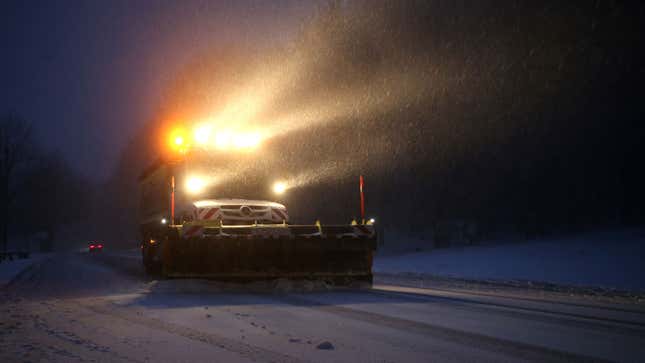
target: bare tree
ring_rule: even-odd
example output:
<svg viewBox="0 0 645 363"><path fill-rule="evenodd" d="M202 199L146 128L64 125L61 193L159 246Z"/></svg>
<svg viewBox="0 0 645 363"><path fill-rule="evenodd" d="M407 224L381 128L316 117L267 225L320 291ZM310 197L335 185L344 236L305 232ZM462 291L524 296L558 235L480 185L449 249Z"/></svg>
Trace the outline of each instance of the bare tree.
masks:
<svg viewBox="0 0 645 363"><path fill-rule="evenodd" d="M41 150L34 149L34 159L20 175L20 187L16 191L16 202L12 212L13 222L12 226L20 226L20 231L37 232L46 232L47 240L40 248L50 249L55 241L61 243L59 247L66 247L67 241L58 240L58 234L68 226L85 221L89 204L88 200L92 188L91 184L74 170L60 153L50 150L46 154ZM74 237L79 239L85 231L77 231L82 234Z"/></svg>
<svg viewBox="0 0 645 363"><path fill-rule="evenodd" d="M6 252L8 239L8 227L10 212L14 194L13 185L16 173L20 166L28 161L28 151L31 139L31 126L22 118L14 113L8 113L0 118L0 243L4 252Z"/></svg>

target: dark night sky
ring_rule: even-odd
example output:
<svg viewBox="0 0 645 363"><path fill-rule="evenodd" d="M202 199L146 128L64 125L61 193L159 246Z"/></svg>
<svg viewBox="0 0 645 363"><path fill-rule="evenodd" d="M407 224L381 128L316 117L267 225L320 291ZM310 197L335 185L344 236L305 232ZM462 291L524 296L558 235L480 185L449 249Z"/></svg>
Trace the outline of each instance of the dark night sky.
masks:
<svg viewBox="0 0 645 363"><path fill-rule="evenodd" d="M643 223L643 109L640 95L645 79L642 40L645 9L639 2L531 0L486 2L355 0L329 5L328 0L240 1L1 2L2 43L0 112L15 111L34 124L36 137L49 149L61 151L78 172L103 182L99 191L122 199L96 202L96 220L128 224L115 239L128 240L136 229L136 180L156 144L163 143L164 123L199 122L199 117L222 116L223 123L251 114L264 131L273 132L262 147L268 158L249 158L249 164L223 160L235 173L217 169L220 175L237 177L216 190L222 195L247 196L267 190L268 181L289 177L300 184L284 197L292 213L304 221L320 219L336 223L350 219L355 210L355 178L360 172L368 181L368 207L381 222L406 234L422 236L432 223L467 220L478 226L481 239L499 232L516 231L535 236L596 226ZM70 186L68 195L80 193ZM71 209L84 210L80 202ZM329 199L320 206L320 195Z"/></svg>
<svg viewBox="0 0 645 363"><path fill-rule="evenodd" d="M137 128L153 116L165 87L173 78L178 70L205 49L216 44L257 43L277 43L287 40L300 23L315 10L315 2L289 1L133 1L85 2L63 1L52 2L2 1L2 52L1 63L2 91L0 107L1 112L16 111L33 124L36 137L46 148L60 151L83 174L97 178L105 178L113 166L120 149Z"/></svg>

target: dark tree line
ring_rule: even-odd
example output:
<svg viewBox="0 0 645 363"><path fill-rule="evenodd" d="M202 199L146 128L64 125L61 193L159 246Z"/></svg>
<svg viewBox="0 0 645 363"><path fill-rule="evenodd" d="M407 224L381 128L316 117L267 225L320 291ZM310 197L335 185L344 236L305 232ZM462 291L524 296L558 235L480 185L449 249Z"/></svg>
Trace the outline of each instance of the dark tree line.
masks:
<svg viewBox="0 0 645 363"><path fill-rule="evenodd" d="M42 149L32 135L30 123L15 113L6 113L0 120L0 145L2 149L0 182L2 189L0 204L2 208L0 215L0 229L2 233L1 250L5 252L9 248L16 250L26 250L33 248L51 249L55 247L68 248L80 243L79 237L59 234L71 225L85 223L89 214L93 189L91 184L72 169L61 155ZM83 225L79 230L87 230L89 226Z"/></svg>
<svg viewBox="0 0 645 363"><path fill-rule="evenodd" d="M9 223L11 207L15 201L16 177L20 170L27 162L30 156L28 150L30 133L29 126L18 116L10 113L4 116L0 121L0 209L0 243L3 251L6 251L9 232Z"/></svg>

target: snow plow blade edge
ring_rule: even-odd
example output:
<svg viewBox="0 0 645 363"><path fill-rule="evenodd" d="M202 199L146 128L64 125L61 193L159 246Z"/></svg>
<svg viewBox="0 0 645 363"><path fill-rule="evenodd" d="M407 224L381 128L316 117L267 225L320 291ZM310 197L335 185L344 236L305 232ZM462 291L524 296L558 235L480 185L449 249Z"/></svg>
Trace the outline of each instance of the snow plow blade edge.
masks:
<svg viewBox="0 0 645 363"><path fill-rule="evenodd" d="M163 251L163 276L172 277L209 278L233 282L243 282L281 278L296 279L312 279L328 281L337 284L348 284L356 281L372 283L372 263L373 253L376 248L376 237L373 233L368 236L354 236L340 233L331 235L309 236L265 236L224 234L222 228L214 232L206 230L202 236L183 238L178 234L165 241Z"/></svg>

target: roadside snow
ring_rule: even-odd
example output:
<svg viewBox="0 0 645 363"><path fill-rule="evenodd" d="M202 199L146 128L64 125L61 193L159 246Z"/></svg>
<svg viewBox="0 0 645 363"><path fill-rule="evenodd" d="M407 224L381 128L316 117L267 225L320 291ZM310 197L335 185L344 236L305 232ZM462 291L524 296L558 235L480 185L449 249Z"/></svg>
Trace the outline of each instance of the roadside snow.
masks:
<svg viewBox="0 0 645 363"><path fill-rule="evenodd" d="M23 271L30 267L31 265L40 261L46 258L50 254L31 254L30 258L24 259L15 259L12 261L5 260L0 263L0 287L4 286L10 282Z"/></svg>
<svg viewBox="0 0 645 363"><path fill-rule="evenodd" d="M442 249L392 256L376 256L373 270L377 273L411 273L481 280L519 280L581 286L598 287L645 291L645 230L631 230L630 231L597 233L578 237L482 246L472 246Z"/></svg>

